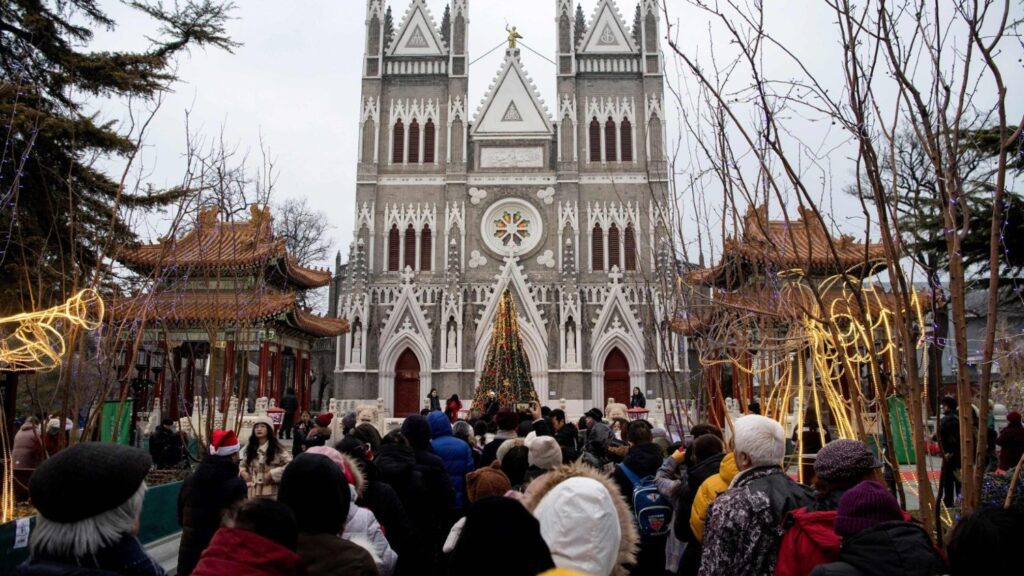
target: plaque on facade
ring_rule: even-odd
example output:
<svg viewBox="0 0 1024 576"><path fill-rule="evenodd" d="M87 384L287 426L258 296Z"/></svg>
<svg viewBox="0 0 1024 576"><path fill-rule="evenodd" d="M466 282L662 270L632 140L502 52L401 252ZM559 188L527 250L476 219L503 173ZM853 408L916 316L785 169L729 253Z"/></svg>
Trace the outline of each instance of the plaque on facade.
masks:
<svg viewBox="0 0 1024 576"><path fill-rule="evenodd" d="M480 167L485 168L544 168L543 147L483 147L480 154Z"/></svg>

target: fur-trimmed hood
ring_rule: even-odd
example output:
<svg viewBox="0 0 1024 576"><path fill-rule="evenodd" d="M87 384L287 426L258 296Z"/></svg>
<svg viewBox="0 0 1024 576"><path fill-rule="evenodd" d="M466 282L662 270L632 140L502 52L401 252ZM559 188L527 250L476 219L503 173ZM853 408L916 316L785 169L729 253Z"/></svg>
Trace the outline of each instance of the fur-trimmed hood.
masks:
<svg viewBox="0 0 1024 576"><path fill-rule="evenodd" d="M360 466L356 460L348 455L328 446L312 447L306 452L326 456L341 468L350 485L354 490L353 501L357 498L362 496L365 489L366 483L365 476Z"/></svg>
<svg viewBox="0 0 1024 576"><path fill-rule="evenodd" d="M559 567L581 570L593 576L626 576L626 565L635 564L639 538L633 520L633 516L615 483L587 465L574 464L570 466L560 466L532 481L524 494L524 505L541 521L541 530L551 549L555 562ZM587 542L606 531L614 531L614 527L603 524L609 521L611 511L606 505L613 506L620 538L617 553L610 566L598 553L607 547L607 542ZM597 482L573 482L555 490L560 485L571 479L589 479ZM561 522L547 516L546 510L556 510ZM541 504L547 495L560 501ZM598 484L606 490L610 498L597 491ZM587 566L601 566L599 571L586 570ZM562 503L561 500L568 497L573 499L573 504ZM580 498L592 501L586 506L580 505ZM580 557L581 547L586 557Z"/></svg>

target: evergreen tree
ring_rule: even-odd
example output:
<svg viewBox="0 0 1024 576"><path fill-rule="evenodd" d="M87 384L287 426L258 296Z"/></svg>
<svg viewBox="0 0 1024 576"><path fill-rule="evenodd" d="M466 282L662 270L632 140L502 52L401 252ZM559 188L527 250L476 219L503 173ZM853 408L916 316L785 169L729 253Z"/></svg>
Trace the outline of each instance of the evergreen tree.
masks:
<svg viewBox="0 0 1024 576"><path fill-rule="evenodd" d="M233 5L212 0L188 0L168 9L139 0L128 3L160 23L159 35L148 50L137 52L87 50L96 28L113 29L116 25L93 0L4 0L0 5L0 117L5 139L0 159L0 312L46 306L62 300L78 285L86 283L111 249L137 239L128 224L119 218L120 208L148 208L164 205L181 195L177 190L131 194L122 189L117 179L98 167L96 160L132 157L138 150L137 143L114 122L101 120L88 107L92 99L115 98L152 99L175 82L174 57L192 47L209 46L230 50L236 45L226 36L225 25Z"/></svg>
<svg viewBox="0 0 1024 576"><path fill-rule="evenodd" d="M510 291L505 289L500 298L491 341L473 404L474 408L484 409L490 397L495 397L501 406L515 408L516 404L537 401L537 396L531 379L529 361L523 349L519 330L515 304Z"/></svg>
<svg viewBox="0 0 1024 576"><path fill-rule="evenodd" d="M577 8L575 14L575 26L574 43L577 48L581 39L586 34L587 28L586 19L580 4L577 4Z"/></svg>
<svg viewBox="0 0 1024 576"><path fill-rule="evenodd" d="M441 36L446 45L450 47L451 43L450 16L450 5L446 5L445 8L440 27Z"/></svg>

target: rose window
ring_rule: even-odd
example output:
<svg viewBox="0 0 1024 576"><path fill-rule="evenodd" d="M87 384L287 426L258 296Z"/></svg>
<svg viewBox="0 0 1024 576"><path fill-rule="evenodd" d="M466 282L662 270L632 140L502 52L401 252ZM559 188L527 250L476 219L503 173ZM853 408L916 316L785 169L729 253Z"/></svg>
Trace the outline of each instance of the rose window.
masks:
<svg viewBox="0 0 1024 576"><path fill-rule="evenodd" d="M512 245L519 247L530 237L530 221L523 216L521 212L517 211L503 211L500 217L494 223L495 228L494 235L506 247Z"/></svg>
<svg viewBox="0 0 1024 576"><path fill-rule="evenodd" d="M500 256L522 256L531 252L537 248L543 238L543 224L540 213L528 202L515 198L506 198L498 201L485 210L481 222L481 237L487 249Z"/></svg>

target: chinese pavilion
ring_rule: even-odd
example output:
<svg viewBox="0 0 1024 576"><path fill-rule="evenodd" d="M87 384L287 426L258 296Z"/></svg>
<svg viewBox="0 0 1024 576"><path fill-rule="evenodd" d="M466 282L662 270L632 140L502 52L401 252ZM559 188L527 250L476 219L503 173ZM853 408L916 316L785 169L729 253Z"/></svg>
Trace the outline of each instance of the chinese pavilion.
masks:
<svg viewBox="0 0 1024 576"><path fill-rule="evenodd" d="M317 339L338 336L348 331L348 320L318 316L301 307L297 295L306 290L329 285L331 272L301 266L287 252L284 238L275 237L269 208L252 205L249 220L221 221L217 207L201 211L197 225L185 234L123 251L119 260L134 271L149 278L150 287L135 297L113 300L107 310L114 324L131 328L124 333L142 334L140 350L157 347L169 352L169 370L150 366L143 353L134 363L145 378L151 372L156 378L153 395L173 418L189 414L194 396L219 396L225 412L229 397L252 398L254 383L256 397L279 401L285 387L294 387L301 409L308 409L311 396L311 349ZM207 389L197 389L201 378Z"/></svg>
<svg viewBox="0 0 1024 576"><path fill-rule="evenodd" d="M769 220L766 206L749 209L743 220L742 235L725 240L720 264L691 272L683 281L692 289L690 315L673 323L675 331L692 337L697 343L702 369L702 389L707 391L710 420L724 424L724 396L735 398L744 413L755 400L769 414L785 422L792 400L797 400L797 419L802 418L805 405L820 414L828 409L842 435L853 435L858 406L847 413L852 391L858 391L866 401L887 395L894 385L892 376L896 358L894 316L901 306L899 298L875 285L872 279L887 266L884 246L874 243L860 243L848 236L832 237L812 211L799 209L800 219ZM924 294L913 294L911 312L920 321ZM870 360L869 346L874 348L877 364Z"/></svg>

